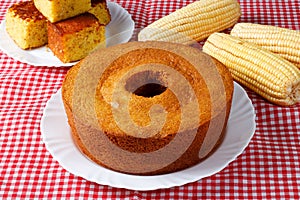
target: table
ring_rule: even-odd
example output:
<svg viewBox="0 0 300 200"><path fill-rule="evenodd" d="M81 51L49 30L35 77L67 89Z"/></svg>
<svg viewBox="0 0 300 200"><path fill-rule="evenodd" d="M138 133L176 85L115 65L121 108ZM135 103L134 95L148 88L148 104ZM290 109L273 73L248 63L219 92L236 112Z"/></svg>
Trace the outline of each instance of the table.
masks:
<svg viewBox="0 0 300 200"><path fill-rule="evenodd" d="M40 122L45 105L52 95L60 88L68 67L36 67L15 60L0 51L0 198L13 199L99 199L300 199L300 104L290 107L281 107L270 104L250 90L245 88L253 104L256 114L256 131L249 145L241 155L220 172L209 177L182 186L151 191L138 191L116 188L97 184L76 176L62 168L46 149L41 137ZM268 0L239 0L243 14L239 21L276 25L300 31L300 1ZM181 1L113 0L128 10L136 24L136 28L141 28L167 14L193 1L194 0ZM4 20L6 9L16 1L0 0L0 21Z"/></svg>

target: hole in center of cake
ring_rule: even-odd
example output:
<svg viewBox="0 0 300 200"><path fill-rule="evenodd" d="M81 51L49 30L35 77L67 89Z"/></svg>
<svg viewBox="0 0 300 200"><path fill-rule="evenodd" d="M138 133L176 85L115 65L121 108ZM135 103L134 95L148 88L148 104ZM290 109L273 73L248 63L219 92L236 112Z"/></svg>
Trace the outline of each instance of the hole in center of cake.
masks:
<svg viewBox="0 0 300 200"><path fill-rule="evenodd" d="M163 74L162 72L152 71L145 71L134 74L126 81L125 88L126 90L138 96L140 96L148 98L156 96L161 94L167 89L165 81L163 79Z"/></svg>
<svg viewBox="0 0 300 200"><path fill-rule="evenodd" d="M146 84L136 89L133 93L136 95L146 97L154 97L154 96L162 94L166 89L166 87L162 85L154 83L148 83L150 84Z"/></svg>

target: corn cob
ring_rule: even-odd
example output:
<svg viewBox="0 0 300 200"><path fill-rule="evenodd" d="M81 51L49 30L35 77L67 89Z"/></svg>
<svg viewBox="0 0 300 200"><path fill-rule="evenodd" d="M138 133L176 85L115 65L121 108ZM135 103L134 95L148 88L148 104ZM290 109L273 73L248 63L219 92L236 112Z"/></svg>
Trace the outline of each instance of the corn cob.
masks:
<svg viewBox="0 0 300 200"><path fill-rule="evenodd" d="M229 69L234 79L252 90L271 102L282 106L293 105L300 101L300 70L291 63L279 56L252 43L244 41L239 38L223 33L214 33L208 38L203 47L203 51L207 53L221 62Z"/></svg>
<svg viewBox="0 0 300 200"><path fill-rule="evenodd" d="M238 20L241 14L240 6L237 0L225 0L221 1L217 0L201 0L192 3L154 22L145 28L139 33L138 38L139 41L153 40L160 41L176 42L178 43L189 44L194 42L198 42L208 37L212 33L224 30L227 28L232 27Z"/></svg>
<svg viewBox="0 0 300 200"><path fill-rule="evenodd" d="M291 62L299 68L300 68L300 32L298 31L269 25L265 25L248 23L239 23L235 25L230 34L232 35L256 44L268 50L281 56L287 60Z"/></svg>

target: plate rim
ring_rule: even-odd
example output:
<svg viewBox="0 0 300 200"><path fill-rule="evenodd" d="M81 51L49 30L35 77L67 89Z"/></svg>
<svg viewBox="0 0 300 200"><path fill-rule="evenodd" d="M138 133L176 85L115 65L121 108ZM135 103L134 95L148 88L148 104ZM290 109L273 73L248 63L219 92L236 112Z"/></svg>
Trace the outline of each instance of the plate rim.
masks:
<svg viewBox="0 0 300 200"><path fill-rule="evenodd" d="M47 122L47 112L55 102L60 103L63 107L61 96L61 88L54 94L51 97L47 102L41 119L40 128L42 136L42 139L48 151L59 164L63 168L69 172L75 175L98 184L110 186L118 188L123 188L132 190L147 191L159 189L164 189L182 185L200 180L203 178L208 177L217 173L221 171L225 168L239 156L243 153L245 149L249 144L255 132L256 128L256 124L255 119L256 117L255 110L251 101L246 92L238 83L234 82L235 89L234 90L234 96L236 91L241 92L244 98L243 100L247 103L244 107L248 107L252 120L249 120L249 123L251 123L251 127L249 131L248 135L244 143L235 154L229 159L221 166L207 174L205 176L197 177L192 173L194 168L195 168L199 165L203 165L203 163L212 157L218 151L220 147L209 157L205 161L198 164L190 168L176 172L167 174L148 176L132 175L113 171L102 167L91 161L84 155L80 151L77 147L73 140L70 145L77 149L76 153L80 153L86 160L91 165L90 168L95 167L98 169L104 170L107 174L100 174L100 180L99 178L99 174L91 177L89 174L81 174L73 169L70 169L68 165L57 154L52 148L51 144L47 139L47 135L45 135L45 126ZM126 179L130 179L136 183L129 185L123 184ZM161 185L156 185L152 182L158 179L159 181L164 180ZM111 178L117 178L113 176L118 176L120 182L112 181ZM58 113L64 116L67 121L65 113L63 109L63 113ZM163 179L169 179L171 176L172 181ZM67 134L71 135L70 132ZM229 121L230 123L230 116ZM226 134L225 137L226 140Z"/></svg>

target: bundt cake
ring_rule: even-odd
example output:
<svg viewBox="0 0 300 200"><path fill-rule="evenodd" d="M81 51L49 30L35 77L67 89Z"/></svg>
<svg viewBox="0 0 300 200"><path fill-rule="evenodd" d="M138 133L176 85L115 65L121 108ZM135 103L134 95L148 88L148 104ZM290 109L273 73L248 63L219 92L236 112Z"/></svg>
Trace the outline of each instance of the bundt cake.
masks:
<svg viewBox="0 0 300 200"><path fill-rule="evenodd" d="M224 136L231 106L233 91L233 81L231 75L224 65L196 48L180 44L151 41L147 42L131 42L97 50L82 60L68 71L62 86L62 98L73 138L79 149L90 159L103 167L124 173L142 175L155 175L175 172L196 165L213 153L220 144Z"/></svg>

